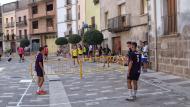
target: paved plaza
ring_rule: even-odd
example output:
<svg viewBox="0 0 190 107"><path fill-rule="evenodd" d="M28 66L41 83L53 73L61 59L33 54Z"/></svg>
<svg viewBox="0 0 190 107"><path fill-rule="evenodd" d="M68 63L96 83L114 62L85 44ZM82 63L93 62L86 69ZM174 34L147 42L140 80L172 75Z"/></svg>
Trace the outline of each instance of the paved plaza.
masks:
<svg viewBox="0 0 190 107"><path fill-rule="evenodd" d="M136 101L132 102L125 101L128 94L127 90L127 86L124 72L121 72L113 67L114 65L111 68L104 71L93 71L93 68L90 72L89 68L86 74L84 68L84 76L82 80L81 80L78 72L74 73L66 73L63 75L46 75L45 89L48 91L48 95L39 96L35 94L36 88L36 83L32 81L31 77L29 74L29 69L28 67L30 63L28 59L23 63L19 63L17 58L14 58L12 62L8 63L4 58L0 63L0 107L190 107L190 92L189 94L190 86L190 80L180 77L158 72L158 73L150 71L142 74L140 79L138 97ZM85 66L94 66L94 63L85 63ZM101 69L102 65L98 67Z"/></svg>

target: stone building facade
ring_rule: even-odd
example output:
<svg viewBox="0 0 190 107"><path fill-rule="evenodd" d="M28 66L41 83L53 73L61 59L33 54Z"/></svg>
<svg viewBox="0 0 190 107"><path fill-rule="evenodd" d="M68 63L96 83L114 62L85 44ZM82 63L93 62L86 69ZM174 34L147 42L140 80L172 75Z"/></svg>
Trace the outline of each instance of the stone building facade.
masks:
<svg viewBox="0 0 190 107"><path fill-rule="evenodd" d="M30 1L32 2L28 5L29 13L29 33L31 36L32 47L32 51L38 51L38 48L41 46L48 45L49 51L51 53L53 53L57 51L57 45L56 47L55 42L57 35L57 26L56 21L57 23L56 12L56 0L37 0L33 1Z"/></svg>
<svg viewBox="0 0 190 107"><path fill-rule="evenodd" d="M57 12L57 31L58 37L63 37L67 36L71 34L77 34L78 32L78 22L77 9L78 5L77 7L77 1L79 0L57 0L57 10L56 8Z"/></svg>
<svg viewBox="0 0 190 107"><path fill-rule="evenodd" d="M190 20L190 6L189 8L190 1L188 0L150 0L149 3L149 10L150 20L149 27L150 31L149 36L150 36L149 40L150 54L150 61L151 67L153 70L171 73L174 74L186 77L190 77Z"/></svg>
<svg viewBox="0 0 190 107"><path fill-rule="evenodd" d="M14 2L13 2L6 4L5 3L2 7L2 13L3 11L2 15L3 31L4 32L3 41L3 50L5 51L9 49L12 49L13 52L16 52L16 10L18 7L18 1Z"/></svg>
<svg viewBox="0 0 190 107"><path fill-rule="evenodd" d="M30 40L29 29L29 14L28 5L30 2L30 0L20 0L18 3L18 8L16 10L16 35L17 47L20 46L20 40L25 39L23 38L28 39Z"/></svg>
<svg viewBox="0 0 190 107"><path fill-rule="evenodd" d="M103 32L105 41L104 40L104 44L108 44L109 46L115 54L126 54L127 49L126 42L129 41L134 41L139 42L140 40L145 41L148 39L147 32L148 17L147 16L147 0L100 0L101 14L101 31ZM106 4L110 3L109 4L109 5Z"/></svg>

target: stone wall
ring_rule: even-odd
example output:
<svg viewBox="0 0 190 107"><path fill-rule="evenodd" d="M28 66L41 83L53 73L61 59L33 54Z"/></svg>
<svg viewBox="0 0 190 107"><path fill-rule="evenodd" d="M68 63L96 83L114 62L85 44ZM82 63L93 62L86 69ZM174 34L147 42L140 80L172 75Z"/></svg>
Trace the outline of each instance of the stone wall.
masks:
<svg viewBox="0 0 190 107"><path fill-rule="evenodd" d="M179 34L178 36L176 35L171 35L168 37L159 37L158 40L158 45L157 43L158 49L158 71L166 72L186 77L190 77L190 38L184 38L183 34ZM154 69L155 69L155 58L154 49L151 47L154 47L155 44L154 41L155 38L151 38L150 49L150 56L151 68Z"/></svg>

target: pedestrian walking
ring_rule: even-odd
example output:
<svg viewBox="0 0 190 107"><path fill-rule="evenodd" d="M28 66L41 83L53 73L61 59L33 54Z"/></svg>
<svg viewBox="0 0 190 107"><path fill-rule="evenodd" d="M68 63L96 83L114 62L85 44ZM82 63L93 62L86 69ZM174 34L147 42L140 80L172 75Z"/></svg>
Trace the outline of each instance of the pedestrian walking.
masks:
<svg viewBox="0 0 190 107"><path fill-rule="evenodd" d="M142 55L142 60L141 58L143 66L142 69L143 72L147 72L148 66L148 42L146 41L143 42Z"/></svg>
<svg viewBox="0 0 190 107"><path fill-rule="evenodd" d="M18 54L20 58L19 62L24 62L24 50L21 46L17 48L19 49L17 50L18 52Z"/></svg>
<svg viewBox="0 0 190 107"><path fill-rule="evenodd" d="M38 80L38 88L36 92L36 94L41 95L47 94L45 93L47 92L43 90L42 87L44 83L44 77L45 73L44 69L43 60L44 49L45 48L41 47L39 48L39 52L36 57L35 66L35 70L37 74Z"/></svg>
<svg viewBox="0 0 190 107"><path fill-rule="evenodd" d="M81 44L79 44L78 47L78 53L79 59L80 61L82 57L83 59L83 49Z"/></svg>
<svg viewBox="0 0 190 107"><path fill-rule="evenodd" d="M88 49L86 45L83 45L83 52L84 58L86 58L88 54Z"/></svg>
<svg viewBox="0 0 190 107"><path fill-rule="evenodd" d="M109 63L110 59L109 60L109 55L111 55L111 51L108 46L108 45L105 46L107 47L103 49L104 60L104 64L103 67L105 67L105 63L107 63L108 65L109 68Z"/></svg>
<svg viewBox="0 0 190 107"><path fill-rule="evenodd" d="M129 56L129 62L127 74L127 79L128 89L129 95L127 99L125 100L131 101L136 99L136 96L138 88L138 82L140 75L141 71L140 73L141 67L141 55L137 50L137 44L138 43L134 42L131 44L132 48L131 46L132 51Z"/></svg>
<svg viewBox="0 0 190 107"><path fill-rule="evenodd" d="M44 47L44 52L45 60L48 60L48 46L46 44Z"/></svg>
<svg viewBox="0 0 190 107"><path fill-rule="evenodd" d="M73 59L74 65L75 67L75 61L76 63L76 60L79 65L78 54L78 50L76 45L74 45L72 50L71 53Z"/></svg>
<svg viewBox="0 0 190 107"><path fill-rule="evenodd" d="M12 49L10 49L9 53L8 51L7 61L10 62L12 61Z"/></svg>

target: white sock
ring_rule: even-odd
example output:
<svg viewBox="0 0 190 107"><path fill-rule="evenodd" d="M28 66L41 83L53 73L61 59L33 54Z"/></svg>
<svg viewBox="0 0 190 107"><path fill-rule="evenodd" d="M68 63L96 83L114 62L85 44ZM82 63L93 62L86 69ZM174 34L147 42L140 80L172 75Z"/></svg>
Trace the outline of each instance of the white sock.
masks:
<svg viewBox="0 0 190 107"><path fill-rule="evenodd" d="M133 94L136 98L137 90L134 90L134 94Z"/></svg>
<svg viewBox="0 0 190 107"><path fill-rule="evenodd" d="M37 92L41 91L40 90L40 87L38 87Z"/></svg>
<svg viewBox="0 0 190 107"><path fill-rule="evenodd" d="M130 96L132 96L133 95L132 90L133 89L128 89L129 95Z"/></svg>

